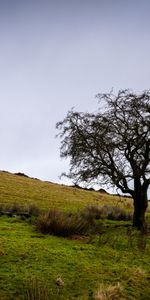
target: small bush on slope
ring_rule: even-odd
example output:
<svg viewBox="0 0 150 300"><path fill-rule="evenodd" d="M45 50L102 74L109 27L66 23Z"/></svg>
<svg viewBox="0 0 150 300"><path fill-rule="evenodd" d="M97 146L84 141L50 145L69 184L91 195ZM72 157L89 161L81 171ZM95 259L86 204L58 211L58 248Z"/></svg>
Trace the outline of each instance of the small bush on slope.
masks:
<svg viewBox="0 0 150 300"><path fill-rule="evenodd" d="M89 205L91 206L88 206L84 209L83 214L86 218L91 219L101 219L105 218L111 220L118 220L127 221L132 219L132 214L128 212L127 212L123 209L118 206L113 206L105 205L101 207L99 206L93 205Z"/></svg>
<svg viewBox="0 0 150 300"><path fill-rule="evenodd" d="M42 213L38 218L36 224L37 231L45 234L49 234L59 236L70 236L78 234L79 235L84 235L88 233L100 233L100 225L97 224L96 220L104 218L114 220L131 220L131 215L122 209L118 207L114 206L106 206L100 207L95 205L87 206L87 207L79 213L66 213L54 208L45 213Z"/></svg>
<svg viewBox="0 0 150 300"><path fill-rule="evenodd" d="M22 216L24 213L24 216L30 217L32 216L37 217L40 213L40 209L36 206L33 204L31 204L27 207L19 205L19 204L14 203L9 205L7 204L8 205L2 204L0 204L0 215L11 215L9 216L15 215Z"/></svg>
<svg viewBox="0 0 150 300"><path fill-rule="evenodd" d="M97 228L97 226L94 220L90 220L84 217L83 216L83 215L78 213L74 214L68 214L63 212L56 209L51 209L46 213L44 213L39 216L36 223L36 227L39 232L58 236L69 236L79 234L79 235L95 232Z"/></svg>

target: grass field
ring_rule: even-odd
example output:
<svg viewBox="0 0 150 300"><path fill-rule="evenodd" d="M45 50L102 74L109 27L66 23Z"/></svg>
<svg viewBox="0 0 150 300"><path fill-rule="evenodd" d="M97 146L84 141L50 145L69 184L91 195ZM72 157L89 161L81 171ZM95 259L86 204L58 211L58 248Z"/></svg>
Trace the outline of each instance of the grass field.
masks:
<svg viewBox="0 0 150 300"><path fill-rule="evenodd" d="M12 217L2 216L0 218L0 300L7 300L13 299L24 300L35 300L62 299L66 300L75 299L81 300L94 299L104 300L115 299L150 299L150 235L143 236L140 232L132 229L130 221L99 220L99 225L101 229L101 233L96 235L76 236L69 238L59 237L37 233L35 229L35 225L28 220L23 220L17 216ZM0 172L0 204L10 205L15 203L24 206L34 204L41 209L45 210L51 207L59 208L65 211L74 212L82 209L86 206L90 204L103 206L105 204L118 206L122 207L128 211L132 211L132 200L130 199L117 197L78 189L45 182L38 180L15 175L5 172Z"/></svg>

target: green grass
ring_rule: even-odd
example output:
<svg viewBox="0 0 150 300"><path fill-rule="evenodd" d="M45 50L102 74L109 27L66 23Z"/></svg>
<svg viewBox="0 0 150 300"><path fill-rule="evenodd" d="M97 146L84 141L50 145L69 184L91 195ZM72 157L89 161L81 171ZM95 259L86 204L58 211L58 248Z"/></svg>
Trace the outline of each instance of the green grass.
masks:
<svg viewBox="0 0 150 300"><path fill-rule="evenodd" d="M18 219L5 217L1 217L0 222L0 260L1 264L0 273L0 288L1 292L0 299L24 299L25 292L27 288L31 283L36 281L46 286L52 299L90 299L101 283L114 284L118 282L123 286L123 294L126 299L149 299L150 291L150 272L149 260L150 254L150 241L149 237L145 237L144 246L140 234L134 231L131 237L124 226L116 227L116 222L111 222L107 221L107 227L109 224L109 228L102 236L73 240L51 236L40 235L34 232L34 227ZM55 282L59 276L64 282L64 287L58 287Z"/></svg>
<svg viewBox="0 0 150 300"><path fill-rule="evenodd" d="M106 288L110 286L115 286L119 283L122 286L121 299L141 299L150 300L150 236L142 236L140 232L132 229L130 221L112 221L108 220L98 221L102 229L102 234L98 235L84 236L77 236L71 239L39 234L35 230L35 226L26 221L21 220L19 217L11 217L2 216L0 219L0 300L28 300L27 293L30 289L34 294L34 290L46 290L48 297L36 299L54 300L61 299L68 300L72 299L85 300L92 299L101 285ZM5 203L18 203L22 205L33 203L42 208L54 207L63 209L69 211L74 211L82 208L88 204L119 204L131 210L130 199L125 203L115 197L107 195L99 195L98 193L79 190L57 185L12 175L5 173L0 173L0 202ZM57 286L56 281L60 277L63 281L65 286ZM98 201L96 197L101 197Z"/></svg>

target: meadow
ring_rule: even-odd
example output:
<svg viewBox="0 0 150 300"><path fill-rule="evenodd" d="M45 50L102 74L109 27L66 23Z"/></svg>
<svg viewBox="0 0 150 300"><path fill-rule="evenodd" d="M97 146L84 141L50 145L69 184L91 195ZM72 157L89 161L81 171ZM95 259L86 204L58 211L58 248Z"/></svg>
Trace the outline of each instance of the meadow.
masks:
<svg viewBox="0 0 150 300"><path fill-rule="evenodd" d="M62 299L66 300L75 299L82 300L93 299L102 300L125 299L150 299L150 234L144 235L140 232L132 228L132 220L121 220L104 218L96 220L99 231L96 233L78 234L65 237L41 233L36 230L36 218L22 218L18 215L14 213L11 217L4 214L0 216L0 300L35 300ZM110 206L120 207L128 213L133 211L132 199L123 197L119 197L94 191L89 191L42 181L12 174L7 172L0 172L0 201L1 211L4 207L7 209L14 205L27 209L32 205L45 212L49 209L58 209L66 213L75 214L87 207L92 206L97 207ZM146 217L149 219L149 209Z"/></svg>

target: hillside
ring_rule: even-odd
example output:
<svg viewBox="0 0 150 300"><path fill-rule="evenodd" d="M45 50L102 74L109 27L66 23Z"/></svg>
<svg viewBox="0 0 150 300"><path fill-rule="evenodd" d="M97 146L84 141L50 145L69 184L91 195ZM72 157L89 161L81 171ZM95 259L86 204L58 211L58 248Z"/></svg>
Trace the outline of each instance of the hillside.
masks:
<svg viewBox="0 0 150 300"><path fill-rule="evenodd" d="M74 187L71 187L43 181L25 176L20 176L8 172L2 171L0 173L0 203L8 204L12 203L16 203L24 206L25 205L34 204L40 208L44 209L52 207L60 208L64 210L76 210L91 204L102 205L106 204L111 205L120 205L126 208L132 208L132 200L129 198L115 196L103 193L103 189L101 192L91 191L86 190Z"/></svg>
<svg viewBox="0 0 150 300"><path fill-rule="evenodd" d="M35 224L32 219L23 219L16 215L11 217L5 216L0 216L0 300L69 300L73 299L84 300L119 300L150 299L150 234L144 235L132 228L130 220L126 221L103 219L97 220L99 230L97 234L80 235L69 237L61 237L50 235L42 234L36 231ZM75 212L81 210L88 205L93 204L97 206L110 205L123 207L127 211L132 211L132 199L110 195L98 192L85 190L43 181L0 171L0 205L4 204L9 206L14 203L24 207L33 204L43 210L54 207L69 212Z"/></svg>

